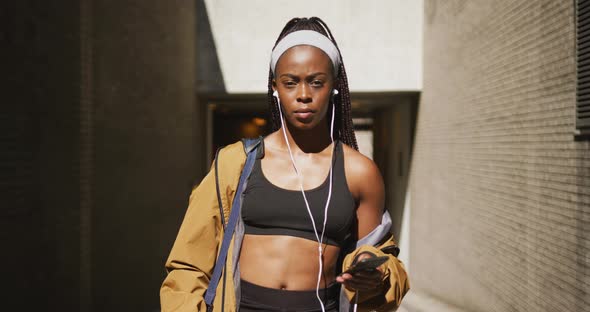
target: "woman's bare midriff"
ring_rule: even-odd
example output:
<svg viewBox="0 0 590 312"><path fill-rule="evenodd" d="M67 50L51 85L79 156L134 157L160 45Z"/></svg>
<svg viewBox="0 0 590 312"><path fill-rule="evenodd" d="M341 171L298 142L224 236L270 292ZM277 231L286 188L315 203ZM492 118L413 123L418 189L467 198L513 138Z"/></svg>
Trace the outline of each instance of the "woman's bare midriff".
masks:
<svg viewBox="0 0 590 312"><path fill-rule="evenodd" d="M239 262L241 278L251 283L268 288L291 290L312 290L316 288L319 264L318 259L318 242L298 237L274 235L244 235ZM339 247L323 244L323 260L324 266L320 288L335 281L335 267L339 252Z"/></svg>

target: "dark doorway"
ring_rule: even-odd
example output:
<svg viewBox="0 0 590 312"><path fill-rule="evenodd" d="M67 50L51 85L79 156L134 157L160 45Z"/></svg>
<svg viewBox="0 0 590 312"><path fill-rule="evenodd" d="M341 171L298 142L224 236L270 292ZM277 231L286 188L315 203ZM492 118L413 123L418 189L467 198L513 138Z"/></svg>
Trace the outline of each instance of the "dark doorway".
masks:
<svg viewBox="0 0 590 312"><path fill-rule="evenodd" d="M265 112L255 111L241 111L243 112L228 110L216 110L213 114L213 143L212 150L216 150L218 148L235 142L243 138L255 138L261 136L265 136L270 133L270 124L267 120L267 115Z"/></svg>

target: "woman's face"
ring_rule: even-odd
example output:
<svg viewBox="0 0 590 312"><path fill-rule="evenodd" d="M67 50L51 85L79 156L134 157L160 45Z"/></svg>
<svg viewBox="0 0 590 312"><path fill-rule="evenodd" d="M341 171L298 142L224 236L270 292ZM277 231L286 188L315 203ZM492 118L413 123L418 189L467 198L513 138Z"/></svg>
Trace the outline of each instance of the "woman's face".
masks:
<svg viewBox="0 0 590 312"><path fill-rule="evenodd" d="M276 76L273 82L273 89L278 92L286 120L292 125L300 129L313 129L322 122L326 116L334 84L333 69L330 58L321 50L315 47L306 45L301 45L290 48L280 58L276 66Z"/></svg>

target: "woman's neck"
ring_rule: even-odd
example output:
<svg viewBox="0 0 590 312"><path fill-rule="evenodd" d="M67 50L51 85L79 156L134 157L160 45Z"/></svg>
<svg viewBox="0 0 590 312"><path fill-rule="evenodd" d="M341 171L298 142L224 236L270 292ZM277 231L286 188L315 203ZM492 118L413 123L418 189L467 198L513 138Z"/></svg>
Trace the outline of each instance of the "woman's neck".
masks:
<svg viewBox="0 0 590 312"><path fill-rule="evenodd" d="M321 122L317 127L313 129L303 130L297 129L287 123L286 132L287 139L294 153L299 151L305 153L318 153L322 151L331 144L330 131L325 122ZM286 143L281 139L285 149L287 148ZM278 129L281 133L283 129ZM282 132L281 137L283 137Z"/></svg>

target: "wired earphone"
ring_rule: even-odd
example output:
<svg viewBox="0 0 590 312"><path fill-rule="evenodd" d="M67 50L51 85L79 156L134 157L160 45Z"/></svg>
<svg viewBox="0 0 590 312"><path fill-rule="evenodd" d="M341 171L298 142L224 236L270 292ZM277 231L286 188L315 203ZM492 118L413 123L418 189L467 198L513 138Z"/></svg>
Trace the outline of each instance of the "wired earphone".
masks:
<svg viewBox="0 0 590 312"><path fill-rule="evenodd" d="M316 296L321 306L323 312L325 312L325 308L319 294L319 289L323 268L323 262L322 257L323 255L322 246L328 215L328 209L332 193L332 182L333 162L330 160L329 181L329 189L324 211L324 220L321 234L318 232L312 212L303 187L303 179L296 165L292 152L289 141L287 137L278 91L274 90L272 95L276 98L279 112L282 130L289 153L293 167L298 177L300 188L314 231L318 244L318 258L319 266L318 277L316 287ZM333 137L335 114L335 105L333 100L332 103L332 113L330 127L330 137L333 145L332 154L335 152L334 137ZM336 96L339 92L335 88L332 91L332 97Z"/></svg>

